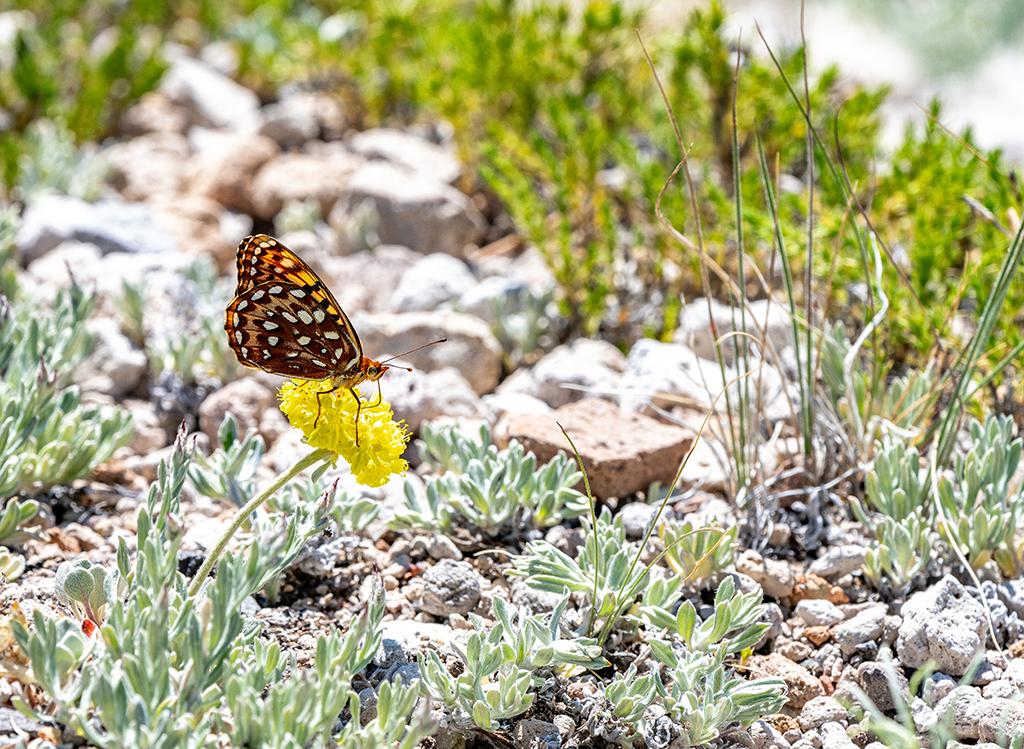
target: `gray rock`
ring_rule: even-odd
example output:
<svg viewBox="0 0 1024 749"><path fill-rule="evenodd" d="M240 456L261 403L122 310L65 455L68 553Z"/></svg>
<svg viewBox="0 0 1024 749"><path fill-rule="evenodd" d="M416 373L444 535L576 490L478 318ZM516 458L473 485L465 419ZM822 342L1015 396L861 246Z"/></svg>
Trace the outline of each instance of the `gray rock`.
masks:
<svg viewBox="0 0 1024 749"><path fill-rule="evenodd" d="M857 749L857 745L851 740L845 728L841 723L835 722L830 722L822 725L819 730L821 738L821 749Z"/></svg>
<svg viewBox="0 0 1024 749"><path fill-rule="evenodd" d="M162 79L159 90L172 102L186 108L190 113L193 123L210 127L242 130L255 128L258 116L259 102L256 94L235 82L212 67L182 54L172 56L170 67Z"/></svg>
<svg viewBox="0 0 1024 749"><path fill-rule="evenodd" d="M621 507L616 516L622 521L627 537L635 539L639 539L643 537L657 514L659 509L658 505L636 502L630 502Z"/></svg>
<svg viewBox="0 0 1024 749"><path fill-rule="evenodd" d="M479 575L471 565L463 561L444 560L429 568L422 576L423 589L419 605L420 610L437 616L446 617L454 613L467 614L475 608L481 597L481 580Z"/></svg>
<svg viewBox="0 0 1024 749"><path fill-rule="evenodd" d="M531 718L519 721L515 726L512 732L512 740L516 749L559 749L561 745L561 737L558 726L546 721Z"/></svg>
<svg viewBox="0 0 1024 749"><path fill-rule="evenodd" d="M849 656L855 652L859 646L866 643L877 642L881 637L887 610L885 604L878 604L862 611L852 618L832 628L832 638L838 644L844 655Z"/></svg>
<svg viewBox="0 0 1024 749"><path fill-rule="evenodd" d="M525 606L535 613L546 613L552 611L562 598L560 594L546 591L542 591L528 585L523 581L518 579L512 583L510 591L512 603L521 606Z"/></svg>
<svg viewBox="0 0 1024 749"><path fill-rule="evenodd" d="M446 303L458 298L476 284L476 280L464 262L450 255L441 253L433 253L422 258L406 270L391 297L389 307L397 312L405 312L437 309Z"/></svg>
<svg viewBox="0 0 1024 749"><path fill-rule="evenodd" d="M982 699L970 712L978 724L978 738L983 741L992 741L1008 747L1012 741L1024 737L1024 706L1015 700L1003 698Z"/></svg>
<svg viewBox="0 0 1024 749"><path fill-rule="evenodd" d="M947 721L951 726L955 737L959 739L978 739L980 735L980 728L978 724L976 711L983 701L978 689L968 686L962 686L954 689L934 706L934 712L940 721Z"/></svg>
<svg viewBox="0 0 1024 749"><path fill-rule="evenodd" d="M983 655L987 627L984 607L970 595L956 579L948 575L927 590L914 594L902 607L903 622L896 643L896 650L901 664L908 668L918 668L933 659L940 671L955 676L964 675L976 657Z"/></svg>
<svg viewBox="0 0 1024 749"><path fill-rule="evenodd" d="M857 667L856 678L861 688L874 705L884 712L893 709L896 703L894 692L904 701L909 701L909 686L908 681L902 670L889 663L871 662L866 662Z"/></svg>
<svg viewBox="0 0 1024 749"><path fill-rule="evenodd" d="M64 242L73 241L94 245L104 254L116 252L135 253L177 253L176 243L160 227L153 209L148 205L105 199L92 204L75 198L50 194L39 194L27 206L16 236L16 246L24 263L31 263Z"/></svg>
<svg viewBox="0 0 1024 749"><path fill-rule="evenodd" d="M523 281L501 276L489 276L467 288L454 303L454 308L474 315L493 325L497 323L499 310L516 311L521 309L527 296L532 293L528 285Z"/></svg>
<svg viewBox="0 0 1024 749"><path fill-rule="evenodd" d="M789 749L791 745L777 729L769 723L763 720L759 720L750 725L748 731L753 749Z"/></svg>
<svg viewBox="0 0 1024 749"><path fill-rule="evenodd" d="M543 357L532 368L519 370L504 381L497 391L502 394L523 393L535 397L555 408L580 400L589 395L585 390L567 388L562 385L575 385L581 388L608 389L618 386L625 366L625 358L615 346L604 341L585 339L578 339L570 343L559 346Z"/></svg>
<svg viewBox="0 0 1024 749"><path fill-rule="evenodd" d="M1010 580L1003 583L998 586L998 593L999 597L1011 612L1015 613L1019 617L1024 617L1024 578Z"/></svg>
<svg viewBox="0 0 1024 749"><path fill-rule="evenodd" d="M1004 670L1004 678L1009 679L1017 688L1024 688L1024 658L1013 658L1009 662Z"/></svg>
<svg viewBox="0 0 1024 749"><path fill-rule="evenodd" d="M399 371L390 374L382 386L382 392L393 407L395 414L403 420L411 431L418 432L423 423L442 417L449 418L484 419L488 412L473 388L457 369L450 367L430 372L415 370L411 373ZM371 397L376 398L376 386L363 386L363 392L372 392Z"/></svg>
<svg viewBox="0 0 1024 749"><path fill-rule="evenodd" d="M147 370L147 358L144 352L136 348L122 332L117 322L108 318L96 318L87 321L86 327L93 340L93 350L75 371L75 380L85 392L98 392L120 398L134 391L140 383Z"/></svg>
<svg viewBox="0 0 1024 749"><path fill-rule="evenodd" d="M915 697L912 701L910 707L911 715L917 731L919 735L924 735L937 724L938 718L933 709L919 697Z"/></svg>
<svg viewBox="0 0 1024 749"><path fill-rule="evenodd" d="M501 347L485 323L471 316L454 312L443 311L426 313L377 314L353 316L355 325L360 334L365 351L377 358L401 354L417 346L442 338L447 338L446 342L428 347L404 357L398 362L429 372L450 367L457 369L478 395L489 392L497 385L501 372Z"/></svg>
<svg viewBox="0 0 1024 749"><path fill-rule="evenodd" d="M351 215L365 205L371 206L377 217L377 235L381 243L402 245L420 252L442 252L463 257L467 247L474 244L482 235L487 222L468 196L439 180L382 162L370 162L359 168L352 176L330 219L330 224L340 231L346 227Z"/></svg>
<svg viewBox="0 0 1024 749"><path fill-rule="evenodd" d="M930 706L934 706L958 687L958 681L941 672L937 672L928 677L924 682L922 686L922 697Z"/></svg>
<svg viewBox="0 0 1024 749"><path fill-rule="evenodd" d="M25 716L17 710L5 707L0 707L0 737L4 737L9 736L11 731L14 730L34 735L44 728L45 724L39 721L29 718Z"/></svg>
<svg viewBox="0 0 1024 749"><path fill-rule="evenodd" d="M806 599L799 602L793 612L809 626L832 626L845 620L845 615L836 605L825 599Z"/></svg>
<svg viewBox="0 0 1024 749"><path fill-rule="evenodd" d="M848 719L848 710L832 697L824 696L814 698L804 705L798 718L801 728L805 731L819 727L826 723L832 722L837 723L845 723Z"/></svg>
<svg viewBox="0 0 1024 749"><path fill-rule="evenodd" d="M809 572L831 580L853 573L862 567L865 555L864 547L857 545L843 545L829 548L823 555L810 564L808 570Z"/></svg>
<svg viewBox="0 0 1024 749"><path fill-rule="evenodd" d="M463 557L462 553L454 543L448 537L436 534L434 534L429 537L427 548L427 552L430 557L435 560L442 560L446 559L461 560Z"/></svg>
<svg viewBox="0 0 1024 749"><path fill-rule="evenodd" d="M375 128L359 132L351 138L348 144L352 150L368 159L387 161L444 183L453 184L461 174L461 165L453 152L418 136L399 130L387 128Z"/></svg>
<svg viewBox="0 0 1024 749"><path fill-rule="evenodd" d="M1005 679L997 679L984 686L982 690L982 694L986 699L999 697L1008 699L1014 697L1018 694L1018 690L1012 681Z"/></svg>
<svg viewBox="0 0 1024 749"><path fill-rule="evenodd" d="M321 128L316 109L316 101L310 98L296 96L282 102L263 107L259 114L258 133L273 140L283 148L295 148L319 137Z"/></svg>

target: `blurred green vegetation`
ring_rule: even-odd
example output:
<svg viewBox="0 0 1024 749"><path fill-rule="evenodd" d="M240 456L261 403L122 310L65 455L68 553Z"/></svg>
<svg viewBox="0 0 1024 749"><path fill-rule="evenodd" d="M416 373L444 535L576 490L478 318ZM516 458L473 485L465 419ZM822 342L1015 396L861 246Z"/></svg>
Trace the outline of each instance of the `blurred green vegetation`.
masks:
<svg viewBox="0 0 1024 749"><path fill-rule="evenodd" d="M886 90L853 87L832 69L808 77L809 112L820 140L814 152L814 249L805 252L809 166L803 102L803 50L776 50L778 69L757 38L738 39L726 29L726 10L716 1L693 13L676 28L651 28L642 12L610 0L577 4L515 0L277 0L100 2L13 0L23 16L13 45L0 56L0 105L12 124L0 137L4 179L9 188L17 184L33 120L54 119L82 143L115 134L122 110L157 84L164 67L160 46L169 41L197 49L209 41L227 41L237 50L238 78L270 101L286 86L297 85L337 95L354 127L447 121L462 158L473 167L462 188L489 196L494 210L507 210L518 233L542 251L556 275L568 330L627 342L639 335L670 336L683 297L706 291L728 298L737 291L714 274L704 283L698 247L735 279L739 256L735 186L741 192L743 250L773 289L780 283L774 240L776 224L766 204L756 145L762 142L778 200L778 220L793 277L803 273L808 256L814 264L815 294L831 316L863 317L867 282L863 238L856 230L858 207L864 208L889 255L885 278L892 310L888 318L886 357L911 360L949 334L954 311L980 307L1005 254L1021 193L998 153L978 154L969 137L944 132L937 105L924 127L910 128L892 157L881 152L878 127ZM655 205L684 148L694 183L692 202L681 174L663 193L661 211L685 242L659 222ZM1021 339L1014 315L1024 298L1016 281L1001 326L1002 342ZM682 150L635 30L640 29L681 130ZM766 294L758 274L747 269L747 296ZM733 144L733 97L737 143Z"/></svg>

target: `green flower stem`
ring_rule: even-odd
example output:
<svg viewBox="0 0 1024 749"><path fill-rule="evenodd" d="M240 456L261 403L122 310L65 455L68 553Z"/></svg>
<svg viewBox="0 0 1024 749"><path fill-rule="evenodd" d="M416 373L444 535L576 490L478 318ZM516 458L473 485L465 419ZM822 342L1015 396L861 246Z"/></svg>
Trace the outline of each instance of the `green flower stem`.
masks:
<svg viewBox="0 0 1024 749"><path fill-rule="evenodd" d="M188 593L190 597L195 597L212 570L223 554L228 543L250 515L269 499L274 494L301 472L320 461L329 459L333 454L328 449L318 448L309 453L276 479L273 483L239 510L232 522L218 541L200 568L189 587Z"/></svg>

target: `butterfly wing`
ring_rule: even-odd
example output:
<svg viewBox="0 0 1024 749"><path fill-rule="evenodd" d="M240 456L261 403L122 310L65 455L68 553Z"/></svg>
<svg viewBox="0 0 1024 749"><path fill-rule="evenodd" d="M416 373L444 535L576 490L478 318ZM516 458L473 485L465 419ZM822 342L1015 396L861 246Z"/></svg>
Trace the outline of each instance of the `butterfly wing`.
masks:
<svg viewBox="0 0 1024 749"><path fill-rule="evenodd" d="M226 309L225 329L232 349L242 364L280 375L310 379L320 379L347 374L358 368L362 358L361 343L349 319L320 277L292 251L268 235L254 235L241 241L236 258L238 277L236 295Z"/></svg>

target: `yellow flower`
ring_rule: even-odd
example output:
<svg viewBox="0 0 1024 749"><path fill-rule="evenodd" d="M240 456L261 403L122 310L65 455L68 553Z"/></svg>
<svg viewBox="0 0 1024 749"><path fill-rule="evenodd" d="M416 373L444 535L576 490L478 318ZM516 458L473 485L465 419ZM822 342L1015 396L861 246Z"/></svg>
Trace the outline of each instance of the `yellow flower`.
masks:
<svg viewBox="0 0 1024 749"><path fill-rule="evenodd" d="M379 402L363 400L359 415L359 446L356 445L356 402L351 393L345 388L328 393L332 386L331 381L292 380L283 384L278 391L282 410L292 425L304 433L306 442L313 447L329 450L347 461L356 480L365 486L376 487L386 484L392 475L406 472L408 465L402 456L411 435L402 422L395 422L390 404L384 401ZM319 399L319 420L317 393L322 393Z"/></svg>

